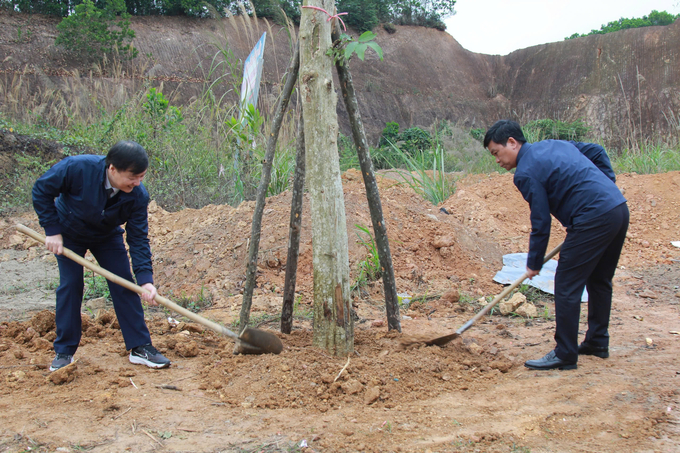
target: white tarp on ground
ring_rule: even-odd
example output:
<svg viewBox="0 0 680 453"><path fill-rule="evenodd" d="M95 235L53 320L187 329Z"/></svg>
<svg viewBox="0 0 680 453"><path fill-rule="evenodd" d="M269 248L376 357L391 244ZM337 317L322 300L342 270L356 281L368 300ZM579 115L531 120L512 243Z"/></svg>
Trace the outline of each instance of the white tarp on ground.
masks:
<svg viewBox="0 0 680 453"><path fill-rule="evenodd" d="M502 284L511 284L523 275L526 271L527 253L516 253L503 255L503 268L495 275L493 280ZM545 263L539 274L532 279L524 282L549 294L554 294L554 280L557 264L557 260L552 259ZM581 300L586 301L589 299L585 288Z"/></svg>

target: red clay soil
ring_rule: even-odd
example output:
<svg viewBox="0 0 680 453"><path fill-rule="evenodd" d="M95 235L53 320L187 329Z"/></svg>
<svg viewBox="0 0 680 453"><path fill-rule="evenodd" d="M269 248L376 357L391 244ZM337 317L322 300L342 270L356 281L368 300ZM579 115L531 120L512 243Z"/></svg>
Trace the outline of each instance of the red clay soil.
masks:
<svg viewBox="0 0 680 453"><path fill-rule="evenodd" d="M617 180L631 207L631 227L616 276L609 359L582 356L577 370L535 372L522 367L525 360L542 356L553 347L553 307L548 298L536 301L541 315L534 319L488 315L447 346L401 345L406 336L434 337L456 330L480 308L477 298L496 295L503 287L491 281L505 253L527 252L529 225L528 209L508 174L470 176L458 182L456 193L439 207L429 205L408 187L383 177L379 184L399 291L418 298L401 312L403 333L388 332L379 281L355 297L355 353L348 358L332 357L311 345L312 255L308 209L304 211L298 279L299 301L292 335L277 333L286 256L290 192L268 199L263 224L258 281L251 318L279 335L285 347L280 355L233 355L233 341L190 323L172 323L160 308L147 311L154 344L174 362L168 370L154 370L129 364L113 311L105 309L84 312L83 339L72 366L54 373L48 371L55 334L53 310L17 310L23 292L12 294L0 309L0 451L157 451L456 452L579 452L680 452L680 367L677 354L680 340L680 250L670 243L680 239L679 172L655 175L621 175ZM253 202L238 207L216 206L171 213L151 205L150 228L158 292L173 299L197 303L201 294L213 303L200 314L229 326L239 315ZM0 265L38 266L55 260L40 245L14 232L17 221L39 230L34 214L0 219ZM355 225L371 225L360 173L350 170L343 175L352 276L366 253L355 234ZM551 248L564 238L563 229L554 221ZM461 299L442 294L457 290Z"/></svg>

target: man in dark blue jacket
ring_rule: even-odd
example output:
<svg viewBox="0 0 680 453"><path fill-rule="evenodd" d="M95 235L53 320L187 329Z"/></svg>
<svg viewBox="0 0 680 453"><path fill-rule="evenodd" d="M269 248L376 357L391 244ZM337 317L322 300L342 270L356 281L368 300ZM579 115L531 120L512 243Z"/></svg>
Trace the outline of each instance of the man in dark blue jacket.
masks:
<svg viewBox="0 0 680 453"><path fill-rule="evenodd" d="M84 290L83 267L62 255L65 246L83 257L89 249L102 267L127 280L133 281L123 235L125 231L137 283L148 291L141 297L151 305L158 305L154 300L157 291L153 284L153 273L148 234L148 193L142 184L148 165L148 156L143 147L132 141L122 141L115 144L106 156L82 155L64 158L36 181L32 192L34 208L45 231L47 249L56 254L60 275L60 284L56 291L56 316L57 336L54 342L56 356L50 368L51 372L71 363L81 339L81 304ZM170 365L170 361L152 346L149 332L144 319L144 312L139 296L134 292L114 283L107 282L126 347L130 351L129 362L161 369Z"/></svg>
<svg viewBox="0 0 680 453"><path fill-rule="evenodd" d="M629 214L625 199L616 185L614 172L604 149L595 144L548 140L528 144L517 122L502 120L494 124L486 133L484 143L499 165L507 170L515 168L514 183L530 206L532 230L530 237L527 270L531 279L541 270L550 235L551 215L558 219L566 229L567 235L561 250L555 277L556 348L542 358L525 362L525 366L532 369L577 369L578 355L593 355L604 358L608 357L609 336L608 329L612 297L612 281L628 228ZM585 287L588 291L588 329L583 342L578 346L578 332L581 296Z"/></svg>

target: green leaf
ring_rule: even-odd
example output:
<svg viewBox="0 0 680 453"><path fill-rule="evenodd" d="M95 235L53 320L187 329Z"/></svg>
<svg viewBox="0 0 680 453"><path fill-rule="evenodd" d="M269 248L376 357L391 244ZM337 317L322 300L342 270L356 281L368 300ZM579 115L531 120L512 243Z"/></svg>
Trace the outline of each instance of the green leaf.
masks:
<svg viewBox="0 0 680 453"><path fill-rule="evenodd" d="M360 43L353 41L349 43L348 43L345 49L345 60L349 60L352 54Z"/></svg>
<svg viewBox="0 0 680 453"><path fill-rule="evenodd" d="M377 43L373 42L367 42L369 43L365 43L369 46L377 53L381 61L383 60L383 52L381 48Z"/></svg>
<svg viewBox="0 0 680 453"><path fill-rule="evenodd" d="M366 31L361 35L359 36L358 41L361 43L365 43L372 40L376 38L377 36L376 34L370 31Z"/></svg>
<svg viewBox="0 0 680 453"><path fill-rule="evenodd" d="M365 52L367 48L367 44L363 43L359 45L358 45L356 49L356 53L359 58L363 61L365 56Z"/></svg>

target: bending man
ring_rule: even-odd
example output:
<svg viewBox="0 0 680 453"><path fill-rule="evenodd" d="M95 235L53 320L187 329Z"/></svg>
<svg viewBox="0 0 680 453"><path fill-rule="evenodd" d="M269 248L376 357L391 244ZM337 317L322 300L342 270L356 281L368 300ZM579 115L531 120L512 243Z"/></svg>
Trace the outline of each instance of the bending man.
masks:
<svg viewBox="0 0 680 453"><path fill-rule="evenodd" d="M518 123L512 121L502 120L494 124L485 134L484 145L496 159L497 164L509 171L515 167L514 183L530 206L532 230L530 236L527 270L531 278L540 272L549 239L552 213L566 229L567 235L561 250L555 278L556 347L542 358L525 362L525 366L532 369L577 369L578 354L593 355L604 358L608 357L609 336L608 329L612 298L612 281L624 242L629 222L629 213L625 199L615 184L615 176L605 152L599 145L550 140L528 144ZM578 346L578 332L581 297L585 286L588 292L588 328L583 342Z"/></svg>
<svg viewBox="0 0 680 453"><path fill-rule="evenodd" d="M81 155L64 158L36 181L32 191L34 208L45 231L47 249L56 254L60 276L60 284L56 291L56 318L57 336L54 342L56 356L49 370L54 371L71 363L81 340L81 308L84 286L82 266L62 255L65 246L83 257L89 249L102 267L132 282L132 276L121 225L125 225L126 238L137 283L149 291L141 297L151 305L158 305L154 300L157 291L153 284L153 275L148 233L148 193L142 184L148 165L148 156L143 147L132 141L120 141L111 148L106 157L93 155ZM126 347L130 351L129 362L162 369L170 365L170 361L152 346L139 295L114 283L107 282Z"/></svg>

